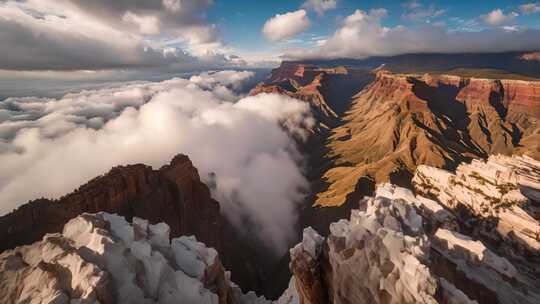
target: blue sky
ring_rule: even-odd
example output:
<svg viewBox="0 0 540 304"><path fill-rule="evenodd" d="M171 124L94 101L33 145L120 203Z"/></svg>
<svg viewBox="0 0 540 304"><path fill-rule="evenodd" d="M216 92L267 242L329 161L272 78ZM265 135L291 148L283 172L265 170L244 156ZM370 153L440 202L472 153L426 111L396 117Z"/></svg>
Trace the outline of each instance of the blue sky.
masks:
<svg viewBox="0 0 540 304"><path fill-rule="evenodd" d="M358 9L366 11L372 9L383 8L388 11L388 16L382 19L383 26L394 27L400 25L411 27L418 27L423 26L430 22L443 22L449 30L466 31L479 31L493 27L480 22L480 16L485 15L497 9L501 9L506 14L513 12L520 13L511 24L518 27L540 28L540 14L521 14L519 7L524 4L535 2L533 1L504 1L500 0L482 1L460 0L448 1L416 1L424 11L442 12L440 16L420 18L412 20L403 16L412 11L407 7L412 1L367 1L338 0L336 8L328 11L322 16L312 11L308 11L312 24L308 30L284 42L269 42L261 33L264 23L275 15L297 10L301 7L304 1L279 0L263 1L229 0L225 1L217 0L208 12L209 21L217 24L223 36L225 42L236 49L251 52L277 52L281 49L289 47L309 47L314 38L331 36L339 27L344 18L352 14Z"/></svg>
<svg viewBox="0 0 540 304"><path fill-rule="evenodd" d="M0 77L18 72L78 72L85 77L88 72L150 70L154 73L171 73L212 69L270 67L277 65L283 59L300 59L363 58L371 56L390 56L407 53L437 52L442 53L477 52L540 51L540 0L501 1L425 0L400 1L306 0L104 0L83 1L79 0L0 0L0 54Z"/></svg>

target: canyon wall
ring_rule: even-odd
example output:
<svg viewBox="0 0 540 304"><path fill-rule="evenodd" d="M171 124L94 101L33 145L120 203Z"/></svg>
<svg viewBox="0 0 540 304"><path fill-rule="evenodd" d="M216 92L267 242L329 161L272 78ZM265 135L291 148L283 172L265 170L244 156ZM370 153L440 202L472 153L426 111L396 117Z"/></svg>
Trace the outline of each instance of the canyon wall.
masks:
<svg viewBox="0 0 540 304"><path fill-rule="evenodd" d="M329 151L327 157L333 160L334 166L322 176L328 183L328 188L318 194L317 205L332 206L343 204L346 196L353 192L360 177L370 176L377 182L393 181L406 186L417 166L423 164L453 170L460 162L484 158L496 153L511 154L524 154L540 159L540 81L475 79L444 75L401 75L378 71L376 80L354 98L352 108L343 118L343 124L333 129L327 143Z"/></svg>

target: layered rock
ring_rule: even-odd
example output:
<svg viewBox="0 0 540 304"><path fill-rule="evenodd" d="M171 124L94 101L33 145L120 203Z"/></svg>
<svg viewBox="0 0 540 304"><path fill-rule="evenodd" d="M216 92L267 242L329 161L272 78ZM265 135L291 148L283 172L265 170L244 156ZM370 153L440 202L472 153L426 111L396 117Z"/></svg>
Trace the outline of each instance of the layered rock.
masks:
<svg viewBox="0 0 540 304"><path fill-rule="evenodd" d="M366 85L371 82L374 76L370 71L361 69L352 69L344 67L328 68L322 68L312 65L297 64L284 62L279 68L272 70L271 74L266 81L257 85L249 94L254 95L262 93L277 93L286 95L309 103L312 111L314 115L322 125L323 128L333 127L339 124L341 114L349 108L349 99Z"/></svg>
<svg viewBox="0 0 540 304"><path fill-rule="evenodd" d="M370 176L377 182L391 181L406 186L417 166L422 164L453 170L460 162L487 157L493 154L524 154L540 159L540 81L478 79L444 75L402 75L379 71L376 80L354 98L352 109L345 116L343 125L333 129L327 145L329 152L327 157L333 160L334 166L326 172L323 178L328 182L328 187L318 195L317 204L323 206L336 206L344 203L347 196L353 193L360 177Z"/></svg>
<svg viewBox="0 0 540 304"><path fill-rule="evenodd" d="M267 303L264 299L242 294L230 281L229 276L221 264L216 251L197 241L195 237L184 236L169 240L170 227L163 223L153 225L145 220L134 218L132 226L124 218L106 213L90 214L85 213L69 221L65 226L62 233L48 234L39 242L4 252L0 256L0 296L5 304L26 302L33 303L214 303Z"/></svg>
<svg viewBox="0 0 540 304"><path fill-rule="evenodd" d="M212 199L208 187L201 182L197 170L186 155L178 155L167 165L158 170L142 164L115 167L105 175L95 178L73 192L57 200L39 199L23 205L11 213L0 218L0 250L12 248L18 245L29 244L41 239L45 234L59 232L67 221L85 212L95 213L101 211L120 214L129 218L137 216L147 219L152 223L164 222L170 225L172 236L193 235L208 245L219 249L221 240L220 233L221 216L218 202Z"/></svg>

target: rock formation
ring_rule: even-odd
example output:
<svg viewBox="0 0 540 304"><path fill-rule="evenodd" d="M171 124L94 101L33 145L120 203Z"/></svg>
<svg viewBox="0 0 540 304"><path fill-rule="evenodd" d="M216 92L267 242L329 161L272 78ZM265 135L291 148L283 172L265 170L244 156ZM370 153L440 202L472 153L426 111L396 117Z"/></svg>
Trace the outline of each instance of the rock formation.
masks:
<svg viewBox="0 0 540 304"><path fill-rule="evenodd" d="M124 218L106 213L91 214L85 213L67 222L62 233L48 234L40 242L6 251L0 255L0 297L3 303L127 303L191 303L195 304L262 303L268 302L251 294L245 295L230 281L229 273L225 271L215 250L207 247L192 236L169 239L170 227L163 223L152 225L148 221L133 217L133 225L129 224Z"/></svg>
<svg viewBox="0 0 540 304"><path fill-rule="evenodd" d="M410 190L389 184L379 184L375 196L362 199L357 210L352 211L350 219L331 224L329 237L323 238L310 228L305 229L302 242L292 249L290 268L294 275L290 286L278 303L433 303L538 303L540 299L540 252L537 247L539 219L527 214L526 206L538 204L535 200L540 192L540 163L526 157L493 156L487 161L461 165L455 174L425 166L419 167L413 180L416 192L430 197L413 194ZM511 199L511 204L500 204L494 197L504 200ZM463 180L461 186L452 182L453 178ZM470 214L465 218L464 209Z"/></svg>
<svg viewBox="0 0 540 304"><path fill-rule="evenodd" d="M142 164L115 167L105 175L95 178L73 192L57 200L39 199L23 205L11 213L0 218L0 251L20 245L29 244L41 239L46 233L59 233L67 221L85 212L94 213L103 211L122 215L131 218L136 216L147 219L152 223L164 222L168 224L173 236L194 235L200 240L217 249L221 249L220 224L220 211L218 202L212 199L208 187L201 182L197 170L186 155L178 155L167 165L158 170Z"/></svg>
<svg viewBox="0 0 540 304"><path fill-rule="evenodd" d="M333 129L327 145L329 150L328 156L335 164L323 177L329 184L326 190L318 194L317 205L332 206L343 204L346 196L353 192L359 178L363 176L370 176L377 182L400 182L405 186L418 165L426 165L453 170L460 162L484 158L497 153L509 154L518 153L540 158L540 82L534 81L476 79L453 76L415 75L397 75L379 70L375 81L355 97L354 105L345 117L343 125Z"/></svg>

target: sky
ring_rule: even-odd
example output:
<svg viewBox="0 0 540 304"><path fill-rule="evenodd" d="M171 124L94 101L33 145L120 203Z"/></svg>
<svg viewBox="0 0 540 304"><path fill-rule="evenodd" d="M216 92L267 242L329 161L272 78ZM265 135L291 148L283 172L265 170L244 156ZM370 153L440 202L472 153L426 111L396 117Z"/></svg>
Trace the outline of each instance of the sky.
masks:
<svg viewBox="0 0 540 304"><path fill-rule="evenodd" d="M160 73L240 67L245 68L269 67L277 65L283 59L328 58L363 58L375 55L392 55L415 52L490 52L540 49L540 3L533 0L515 1L456 1L414 0L410 1L292 0L255 1L239 0L96 0L0 0L0 79L5 79L6 71L13 77L26 76L25 72L69 71L73 72L140 71ZM58 73L52 76L60 78L67 75Z"/></svg>

